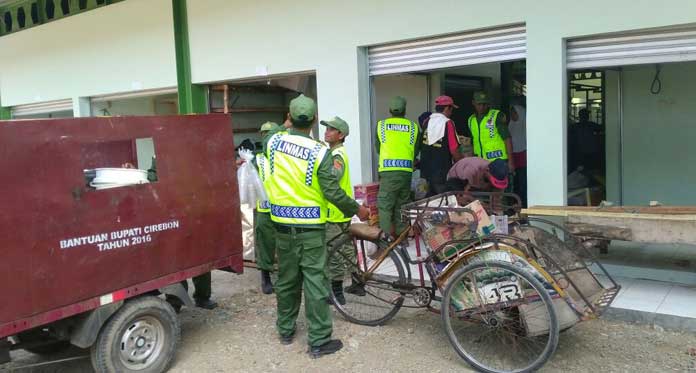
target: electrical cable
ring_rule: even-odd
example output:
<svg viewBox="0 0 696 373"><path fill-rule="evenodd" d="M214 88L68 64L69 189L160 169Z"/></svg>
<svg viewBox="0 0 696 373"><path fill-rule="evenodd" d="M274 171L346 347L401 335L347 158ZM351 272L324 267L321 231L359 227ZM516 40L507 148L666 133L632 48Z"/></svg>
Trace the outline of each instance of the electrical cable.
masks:
<svg viewBox="0 0 696 373"><path fill-rule="evenodd" d="M662 83L660 79L660 75L661 69L659 64L655 65L656 71L654 78L651 84L650 90L653 95L656 95L660 93L662 89Z"/></svg>

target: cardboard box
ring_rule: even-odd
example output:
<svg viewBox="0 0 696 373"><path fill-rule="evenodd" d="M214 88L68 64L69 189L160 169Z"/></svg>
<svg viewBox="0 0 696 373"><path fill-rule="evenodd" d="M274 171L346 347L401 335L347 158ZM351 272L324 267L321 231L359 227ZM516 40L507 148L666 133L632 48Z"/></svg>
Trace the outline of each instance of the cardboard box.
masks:
<svg viewBox="0 0 696 373"><path fill-rule="evenodd" d="M372 196L376 197L378 193L379 189L379 182L374 182L376 183L360 184L354 186L354 197L357 199L361 199L365 200Z"/></svg>
<svg viewBox="0 0 696 373"><path fill-rule="evenodd" d="M473 211L476 217L478 223L477 228L477 233L482 236L484 236L492 233L495 227L486 211L481 205L480 201L476 200L468 204L463 208ZM472 221L471 214L464 212L461 213L457 212L449 212L449 218L452 223L467 225L468 226Z"/></svg>
<svg viewBox="0 0 696 373"><path fill-rule="evenodd" d="M458 239L465 239L471 236L468 226L459 224L451 224L449 225L435 225L428 229L423 234L423 238L426 244L434 251L447 242ZM438 254L443 260L452 255L452 254L456 254L456 249L455 252L448 255L441 253Z"/></svg>

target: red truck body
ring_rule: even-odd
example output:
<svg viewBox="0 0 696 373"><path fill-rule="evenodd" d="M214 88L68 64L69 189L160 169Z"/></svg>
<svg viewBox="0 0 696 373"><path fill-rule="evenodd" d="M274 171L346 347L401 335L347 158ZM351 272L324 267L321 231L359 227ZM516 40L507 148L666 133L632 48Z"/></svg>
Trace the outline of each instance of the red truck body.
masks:
<svg viewBox="0 0 696 373"><path fill-rule="evenodd" d="M243 270L240 212L231 119L225 115L84 118L76 119L0 121L0 285L0 338L153 290L214 269L228 267L237 273ZM98 167L118 167L126 161L137 165L136 139L151 138L156 156L157 182L100 190L88 187L83 170Z"/></svg>

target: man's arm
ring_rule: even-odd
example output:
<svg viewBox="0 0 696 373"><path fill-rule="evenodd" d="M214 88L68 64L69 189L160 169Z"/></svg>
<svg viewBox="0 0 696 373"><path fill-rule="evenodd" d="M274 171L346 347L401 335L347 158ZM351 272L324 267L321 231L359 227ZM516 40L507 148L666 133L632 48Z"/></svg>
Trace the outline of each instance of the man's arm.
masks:
<svg viewBox="0 0 696 373"><path fill-rule="evenodd" d="M416 137L414 149L414 160L417 158L420 152L422 144L423 138L423 132L424 131L419 128L418 127L418 132ZM414 124L419 125L414 122Z"/></svg>
<svg viewBox="0 0 696 373"><path fill-rule="evenodd" d="M461 159L462 155L460 147L459 140L457 136L456 128L453 121L449 120L446 125L446 134L448 145L449 150L455 163Z"/></svg>
<svg viewBox="0 0 696 373"><path fill-rule="evenodd" d="M334 155L332 158L332 172L336 178L336 179L340 181L343 176L345 168L345 164L344 161L340 155Z"/></svg>
<svg viewBox="0 0 696 373"><path fill-rule="evenodd" d="M338 180L333 172L333 162L329 154L326 154L320 164L317 173L322 192L325 198L339 209L346 216L352 216L358 213L359 207L358 203L351 198L340 188Z"/></svg>
<svg viewBox="0 0 696 373"><path fill-rule="evenodd" d="M377 122L377 124L374 130L375 136L375 142L374 147L377 154L380 154L380 145L381 145L379 137L380 135L379 130L380 122Z"/></svg>
<svg viewBox="0 0 696 373"><path fill-rule="evenodd" d="M514 172L515 168L512 152L513 151L511 135L510 134L506 116L504 113L500 113L496 120L496 125L498 132L504 141L505 142L506 150L508 157L508 164L509 172Z"/></svg>

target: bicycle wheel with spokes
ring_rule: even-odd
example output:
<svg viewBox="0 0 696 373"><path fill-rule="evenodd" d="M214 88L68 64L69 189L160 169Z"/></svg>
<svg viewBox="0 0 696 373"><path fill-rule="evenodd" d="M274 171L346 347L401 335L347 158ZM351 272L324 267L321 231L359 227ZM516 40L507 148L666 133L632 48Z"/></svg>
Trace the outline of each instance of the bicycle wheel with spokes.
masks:
<svg viewBox="0 0 696 373"><path fill-rule="evenodd" d="M396 314L403 304L404 296L395 285L407 283L403 266L396 253L391 252L378 267L375 271L366 275L366 271L376 261L368 257L356 254L350 255L343 250L345 239L333 244L329 250L328 262L343 261L346 270L343 277L343 292L346 304L339 304L332 288L330 296L337 311L349 321L358 324L370 326L382 325L391 319Z"/></svg>
<svg viewBox="0 0 696 373"><path fill-rule="evenodd" d="M559 326L552 300L543 284L526 270L506 262L496 261L487 261L469 264L460 269L452 275L445 289L442 303L441 314L446 332L453 347L461 357L478 370L485 372L529 372L540 368L554 352L558 344Z"/></svg>

